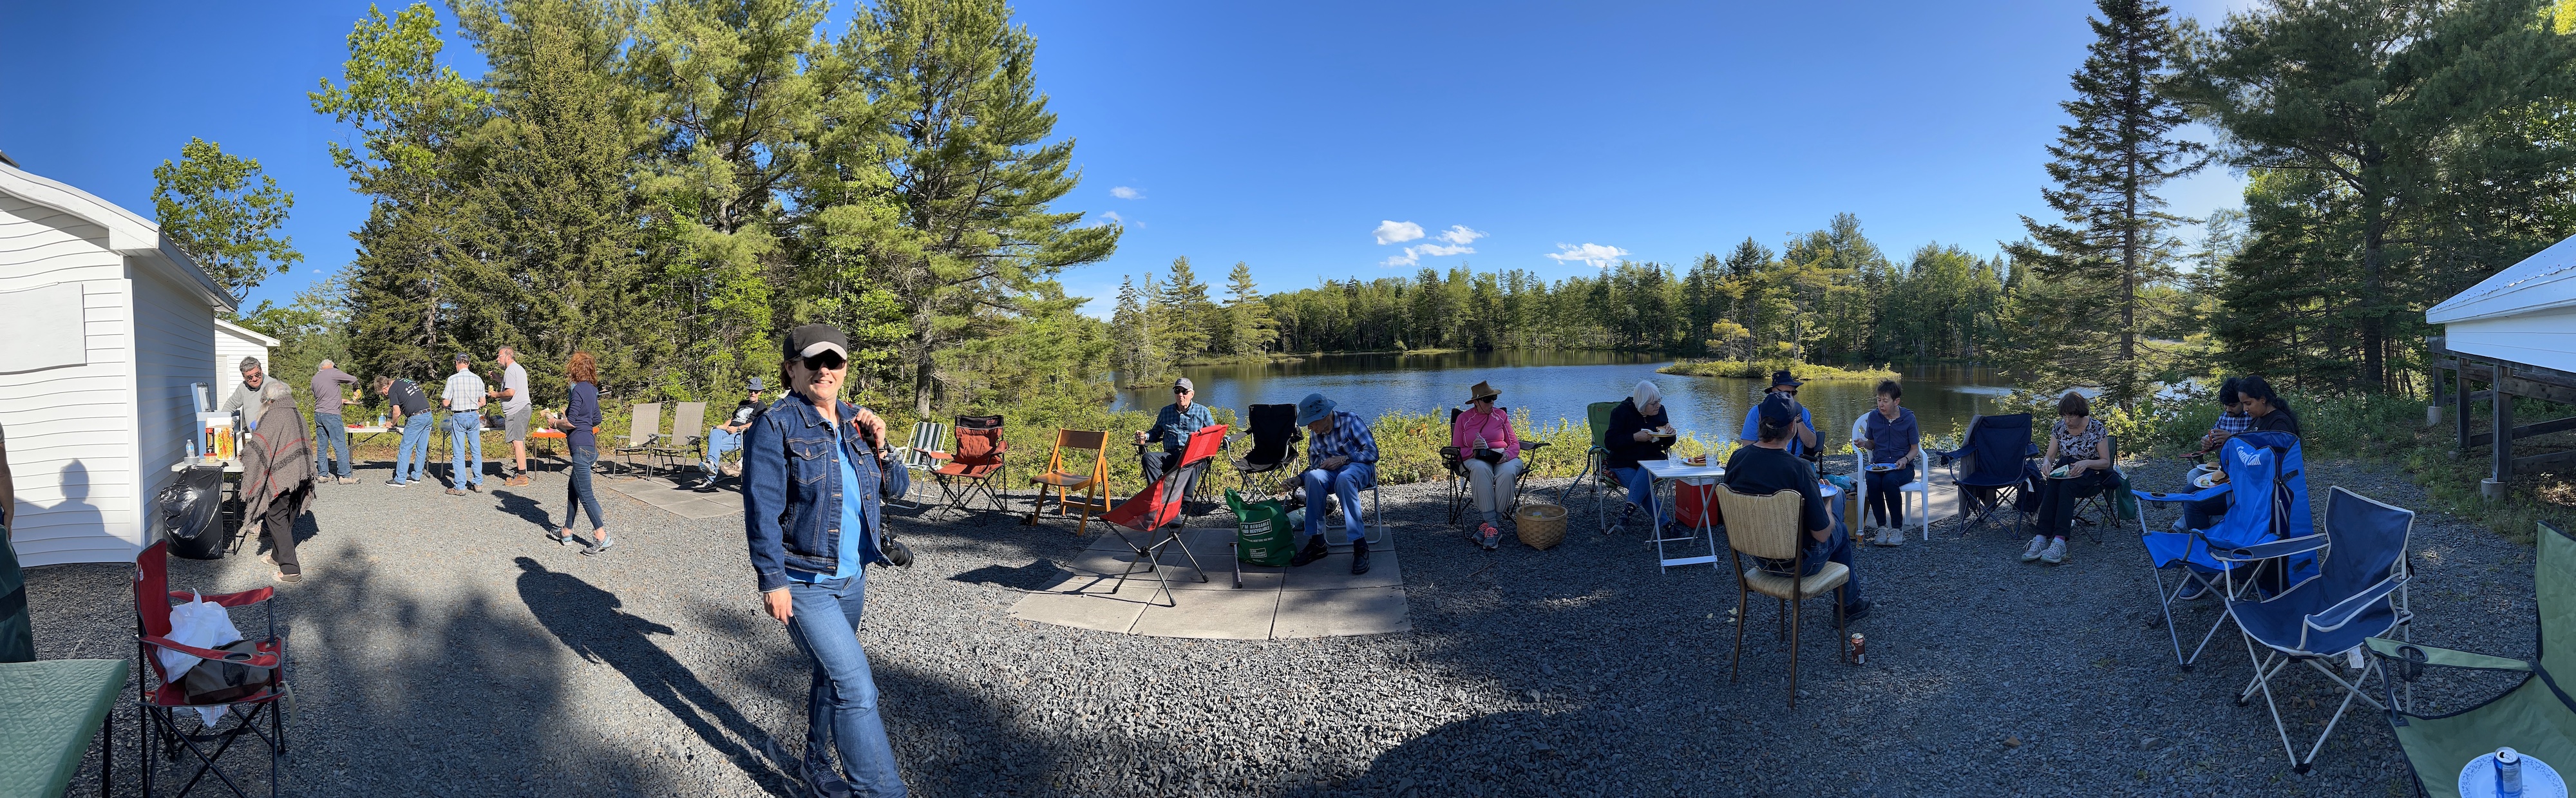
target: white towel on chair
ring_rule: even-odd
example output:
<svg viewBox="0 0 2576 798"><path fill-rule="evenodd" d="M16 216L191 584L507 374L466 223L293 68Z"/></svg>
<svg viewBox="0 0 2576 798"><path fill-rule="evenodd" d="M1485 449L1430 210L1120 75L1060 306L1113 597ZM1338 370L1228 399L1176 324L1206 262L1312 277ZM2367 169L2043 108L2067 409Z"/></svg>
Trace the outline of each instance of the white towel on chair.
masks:
<svg viewBox="0 0 2576 798"><path fill-rule="evenodd" d="M231 621L225 607L203 600L201 593L192 593L198 599L172 607L170 615L171 631L167 638L177 643L198 648L211 649L241 641L243 637ZM201 661L200 657L171 649L163 648L156 652L167 682L175 682ZM227 706L195 707L205 725L212 726L224 715Z"/></svg>

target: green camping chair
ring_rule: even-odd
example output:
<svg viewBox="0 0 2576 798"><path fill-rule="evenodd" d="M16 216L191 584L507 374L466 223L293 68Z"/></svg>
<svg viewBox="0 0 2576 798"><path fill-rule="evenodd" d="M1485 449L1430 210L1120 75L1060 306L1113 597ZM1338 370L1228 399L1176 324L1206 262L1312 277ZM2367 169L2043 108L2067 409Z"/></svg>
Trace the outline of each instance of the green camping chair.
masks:
<svg viewBox="0 0 2576 798"><path fill-rule="evenodd" d="M2437 798L2457 798L2459 771L2473 759L2508 745L2565 773L2576 768L2576 707L2554 682L2551 672L2576 674L2576 618L2576 539L2544 522L2539 526L2535 580L2539 631L2538 659L2529 661L2471 653L2376 637L2366 643L2398 679L2389 680L2389 719L2422 793ZM2441 715L2419 715L2407 711L2399 698L2400 683L2411 695L2411 683L2421 677L2425 665L2525 673L2523 679L2513 688L2469 709Z"/></svg>
<svg viewBox="0 0 2576 798"><path fill-rule="evenodd" d="M1607 472L1606 459L1608 455L1605 440L1612 413L1620 402L1596 402L1586 406L1591 440L1583 470L1561 490L1558 505L1571 509L1574 505L1568 503L1569 494L1576 489L1591 489L1596 499L1597 530L1606 534L1617 515L1617 509L1626 502L1625 487Z"/></svg>

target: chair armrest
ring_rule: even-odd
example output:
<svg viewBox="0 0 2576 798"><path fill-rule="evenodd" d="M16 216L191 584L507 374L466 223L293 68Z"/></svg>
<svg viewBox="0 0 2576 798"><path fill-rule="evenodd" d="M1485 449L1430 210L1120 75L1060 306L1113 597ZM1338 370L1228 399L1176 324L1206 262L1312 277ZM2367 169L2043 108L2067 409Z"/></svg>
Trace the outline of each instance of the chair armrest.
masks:
<svg viewBox="0 0 2576 798"><path fill-rule="evenodd" d="M142 642L166 649L210 660L235 662L255 667L272 668L277 667L277 656L272 654L260 654L251 656L246 659L231 659L237 652L214 650L185 645L158 635L148 635L141 638Z"/></svg>
<svg viewBox="0 0 2576 798"><path fill-rule="evenodd" d="M1437 447L1439 456L1443 461L1450 463L1458 463L1464 459L1459 448L1452 446Z"/></svg>
<svg viewBox="0 0 2576 798"><path fill-rule="evenodd" d="M2211 554L2215 559L2232 562L2249 562L2269 559L2326 548L2329 542L2326 535L2320 533L2230 549L2212 549Z"/></svg>
<svg viewBox="0 0 2576 798"><path fill-rule="evenodd" d="M2532 671L2532 664L2526 661L2411 643L2407 641L2373 637L2365 640L2365 644L2375 655L2402 662L2407 660L2401 651L2410 649L2421 653L2427 657L2424 664L2469 669L2527 672Z"/></svg>
<svg viewBox="0 0 2576 798"><path fill-rule="evenodd" d="M922 454L936 460L940 460L944 461L953 459L953 455L947 452L932 450L917 450Z"/></svg>
<svg viewBox="0 0 2576 798"><path fill-rule="evenodd" d="M2308 617L2304 622L2310 629L2322 632L2329 632L2340 628L2358 614L2372 605L2386 600L2388 596L2405 583L2406 577L2401 574L2389 578L2325 610Z"/></svg>
<svg viewBox="0 0 2576 798"><path fill-rule="evenodd" d="M1535 451L1550 445L1545 441L1523 441L1520 446L1521 450L1525 452Z"/></svg>
<svg viewBox="0 0 2576 798"><path fill-rule="evenodd" d="M274 589L270 587L261 587L251 590L225 594L202 594L192 591L170 591L169 596L173 599L193 601L202 599L225 607L241 607L265 601L273 597Z"/></svg>
<svg viewBox="0 0 2576 798"><path fill-rule="evenodd" d="M2151 502L2193 502L2206 500L2232 491L2232 483L2223 483L2206 489L2189 493L2171 493L2137 490L2131 490L2132 495L2140 501Z"/></svg>

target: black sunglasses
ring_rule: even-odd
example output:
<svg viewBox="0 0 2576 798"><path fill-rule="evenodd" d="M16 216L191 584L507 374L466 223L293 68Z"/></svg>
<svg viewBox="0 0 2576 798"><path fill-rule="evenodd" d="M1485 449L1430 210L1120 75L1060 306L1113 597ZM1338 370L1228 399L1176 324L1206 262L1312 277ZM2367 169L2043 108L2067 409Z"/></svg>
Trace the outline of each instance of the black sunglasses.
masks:
<svg viewBox="0 0 2576 798"><path fill-rule="evenodd" d="M817 371L831 369L840 369L847 363L846 359L839 354L834 352L828 351L804 357L802 361L807 369Z"/></svg>

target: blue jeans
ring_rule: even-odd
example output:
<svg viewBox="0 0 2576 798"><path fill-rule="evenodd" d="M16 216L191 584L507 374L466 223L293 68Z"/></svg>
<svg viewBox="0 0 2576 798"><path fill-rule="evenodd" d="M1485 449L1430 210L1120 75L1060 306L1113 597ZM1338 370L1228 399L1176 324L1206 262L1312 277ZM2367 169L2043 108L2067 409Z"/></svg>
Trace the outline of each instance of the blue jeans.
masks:
<svg viewBox="0 0 2576 798"><path fill-rule="evenodd" d="M817 583L791 582L788 588L794 609L788 628L791 639L814 665L808 703L809 723L805 760L828 767L830 760L823 752L836 749L855 794L865 796L900 796L907 795L878 708L879 696L866 655L854 634L863 606L866 576L864 569L847 580L827 580Z"/></svg>
<svg viewBox="0 0 2576 798"><path fill-rule="evenodd" d="M572 447L570 459L567 518L563 525L564 530L571 530L584 511L592 518L594 532L605 527L605 520L592 487L593 467L599 456L595 446Z"/></svg>
<svg viewBox="0 0 2576 798"><path fill-rule="evenodd" d="M1627 502L1642 509L1650 519L1654 520L1659 530L1665 521L1660 511L1659 500L1654 492L1652 476L1645 468L1611 468L1610 472L1625 488Z"/></svg>
<svg viewBox="0 0 2576 798"><path fill-rule="evenodd" d="M1853 564L1853 548L1850 537L1838 518L1834 523L1828 540L1820 542L1809 536L1803 540L1803 562L1801 575L1812 575L1820 571L1826 562L1841 563L1850 571L1844 587L1844 607L1859 607L1864 601L1862 594L1861 581Z"/></svg>
<svg viewBox="0 0 2576 798"><path fill-rule="evenodd" d="M336 451L337 476L343 478L351 477L351 459L343 416L339 414L325 414L317 412L312 416L316 433L314 440L315 469L317 476L328 472L324 467L329 461L326 456Z"/></svg>
<svg viewBox="0 0 2576 798"><path fill-rule="evenodd" d="M1355 462L1346 464L1338 470L1312 469L1303 474L1304 494L1306 498L1304 529L1306 536L1321 535L1324 522L1324 497L1327 492L1339 497L1348 541L1360 541L1365 532L1358 495L1362 488L1373 485L1375 472L1373 464Z"/></svg>
<svg viewBox="0 0 2576 798"><path fill-rule="evenodd" d="M398 443L398 454L393 477L396 481L413 482L423 481L430 450L433 416L428 412L406 416L401 437Z"/></svg>
<svg viewBox="0 0 2576 798"><path fill-rule="evenodd" d="M482 460L479 418L477 411L460 411L449 414L449 424L453 470L452 479L455 487L480 484L482 480L481 466ZM468 460L469 445L472 459Z"/></svg>
<svg viewBox="0 0 2576 798"><path fill-rule="evenodd" d="M725 453L737 450L742 446L744 434L740 432L731 432L719 428L711 430L707 435L705 451L704 466L706 473L712 475L716 473L722 457Z"/></svg>

